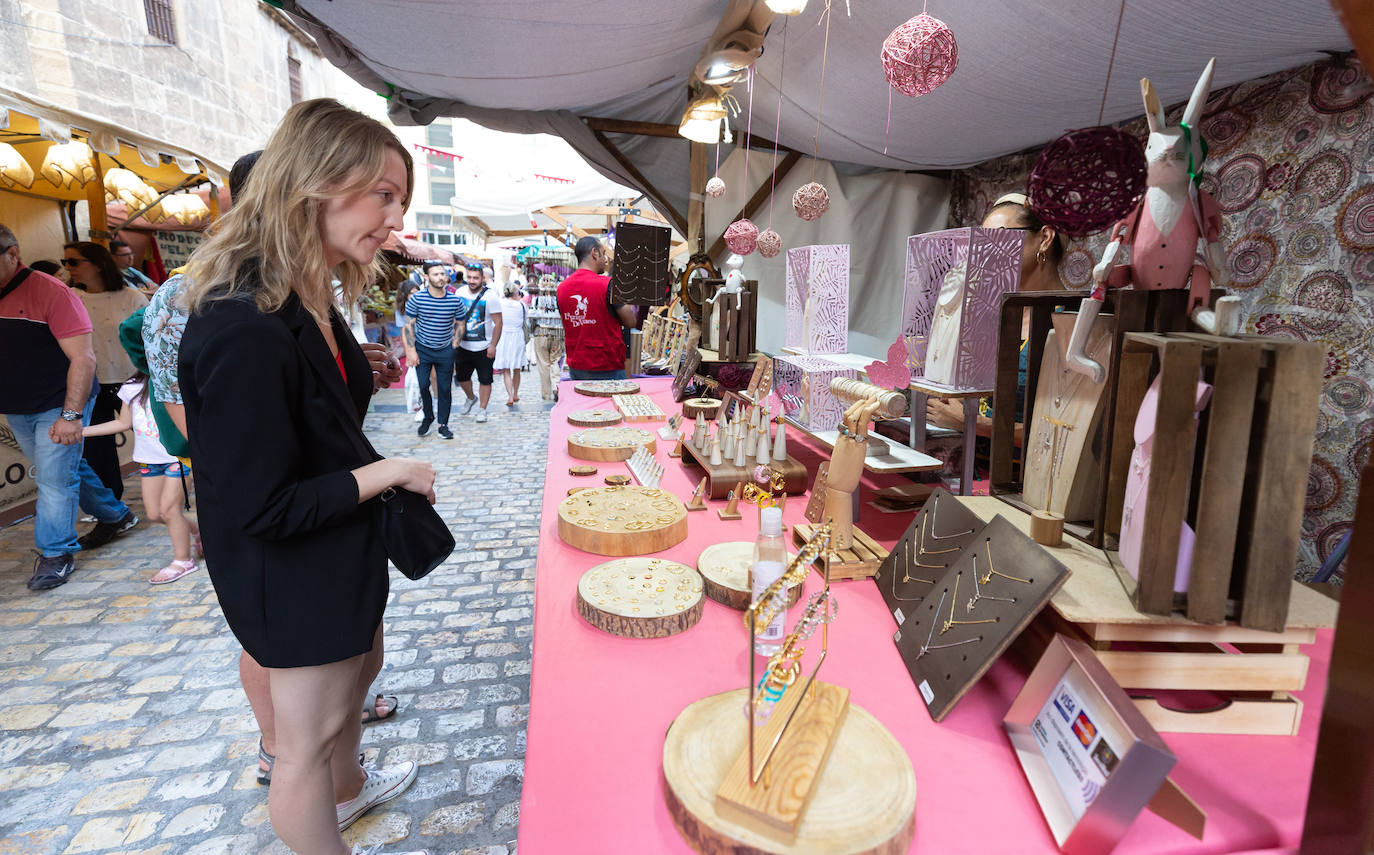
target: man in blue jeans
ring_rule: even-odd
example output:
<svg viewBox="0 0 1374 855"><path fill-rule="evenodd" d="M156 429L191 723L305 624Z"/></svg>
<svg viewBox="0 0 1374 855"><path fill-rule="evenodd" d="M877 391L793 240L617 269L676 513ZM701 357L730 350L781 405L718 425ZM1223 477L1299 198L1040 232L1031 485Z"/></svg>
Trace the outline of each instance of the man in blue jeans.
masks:
<svg viewBox="0 0 1374 855"><path fill-rule="evenodd" d="M421 396L423 418L416 431L419 436L426 436L435 420L430 384L431 368L436 376L438 400L438 435L446 441L454 437L448 425L451 408L454 364L454 337L457 317L463 306L457 295L448 292L449 274L444 264L431 261L423 264L427 287L410 295L405 308L407 319L403 334L414 343L418 358L415 368Z"/></svg>
<svg viewBox="0 0 1374 855"><path fill-rule="evenodd" d="M34 537L40 556L27 586L34 591L62 586L75 569L75 552L103 545L136 526L139 519L103 485L82 457L82 428L89 423L94 399L94 362L89 315L70 289L57 279L23 266L17 240L11 230L0 224L0 348L0 406L21 449L32 465L38 490ZM97 525L81 539L76 536L78 505L97 520Z"/></svg>

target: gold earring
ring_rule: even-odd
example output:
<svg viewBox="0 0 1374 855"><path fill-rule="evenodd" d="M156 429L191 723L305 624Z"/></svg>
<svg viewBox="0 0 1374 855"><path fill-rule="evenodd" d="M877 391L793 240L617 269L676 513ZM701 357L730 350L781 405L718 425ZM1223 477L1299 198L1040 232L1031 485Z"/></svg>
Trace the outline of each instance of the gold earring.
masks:
<svg viewBox="0 0 1374 855"><path fill-rule="evenodd" d="M1037 263L1043 265L1046 261L1046 254L1043 249L1037 252Z"/></svg>

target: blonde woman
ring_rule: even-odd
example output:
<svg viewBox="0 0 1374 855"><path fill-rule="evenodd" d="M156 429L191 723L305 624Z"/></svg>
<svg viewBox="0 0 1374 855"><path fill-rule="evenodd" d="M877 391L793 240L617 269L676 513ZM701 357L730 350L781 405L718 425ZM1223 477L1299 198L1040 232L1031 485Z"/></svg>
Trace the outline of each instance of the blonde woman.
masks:
<svg viewBox="0 0 1374 855"><path fill-rule="evenodd" d="M425 462L376 458L360 429L373 382L370 365L334 304L333 278L351 303L378 274L376 252L390 231L399 229L413 186L411 158L386 127L328 98L293 105L267 145L242 195L191 259L188 298L192 311L182 342L179 364L207 563L226 621L249 655L268 670L277 744L268 807L275 832L298 855L349 855L340 832L370 808L401 793L416 778L414 763L368 772L357 763L361 724L357 713L382 662L382 615L388 590L387 557L379 537L375 498L389 487L405 488L433 499L434 470Z"/></svg>

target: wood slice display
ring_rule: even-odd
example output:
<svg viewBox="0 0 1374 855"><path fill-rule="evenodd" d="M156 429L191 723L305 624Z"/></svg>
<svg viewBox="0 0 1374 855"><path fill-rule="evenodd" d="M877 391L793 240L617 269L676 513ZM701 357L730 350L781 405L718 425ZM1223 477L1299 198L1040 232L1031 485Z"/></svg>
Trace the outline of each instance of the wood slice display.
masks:
<svg viewBox="0 0 1374 855"><path fill-rule="evenodd" d="M750 541L737 541L712 544L702 551L697 561L697 570L702 576L706 596L728 607L742 611L750 604L752 594L749 584L749 574L753 556L754 543ZM801 595L802 585L796 585L789 590L788 607L795 605ZM789 551L788 561L796 555Z"/></svg>
<svg viewBox="0 0 1374 855"><path fill-rule="evenodd" d="M611 397L622 394L639 394L641 386L636 382L628 380L590 380L577 382L574 386L574 391L579 394L594 397Z"/></svg>
<svg viewBox="0 0 1374 855"><path fill-rule="evenodd" d="M709 420L715 419L722 403L721 399L709 397L698 397L685 400L683 404L683 414L688 420L693 420L699 415Z"/></svg>
<svg viewBox="0 0 1374 855"><path fill-rule="evenodd" d="M748 691L739 689L697 700L679 715L668 730L663 751L664 797L678 831L695 851L715 855L755 855L762 852L806 853L810 855L897 855L908 852L913 840L917 789L912 763L903 748L885 727L858 705L851 703L791 845L784 845L767 836L721 817L715 809L717 790L747 742L747 724L743 713Z"/></svg>
<svg viewBox="0 0 1374 855"><path fill-rule="evenodd" d="M567 417L568 423L576 427L583 428L608 427L619 425L624 420L619 410L609 409L595 409L593 410L583 410L571 412Z"/></svg>
<svg viewBox="0 0 1374 855"><path fill-rule="evenodd" d="M560 538L573 547L592 553L613 556L643 555L660 551L682 542L687 537L687 511L680 499L665 490L634 485L585 489L564 499L558 507L558 530Z"/></svg>
<svg viewBox="0 0 1374 855"><path fill-rule="evenodd" d="M636 428L619 426L600 428L589 428L575 432L567 438L567 451L574 458L599 461L622 461L631 458L638 447L643 446L651 453L656 452L656 440L651 432Z"/></svg>
<svg viewBox="0 0 1374 855"><path fill-rule="evenodd" d="M618 559L592 567L579 580L577 594L577 611L588 623L608 633L629 638L662 638L684 631L699 622L704 604L702 578L691 567L675 562L661 559L640 557Z"/></svg>

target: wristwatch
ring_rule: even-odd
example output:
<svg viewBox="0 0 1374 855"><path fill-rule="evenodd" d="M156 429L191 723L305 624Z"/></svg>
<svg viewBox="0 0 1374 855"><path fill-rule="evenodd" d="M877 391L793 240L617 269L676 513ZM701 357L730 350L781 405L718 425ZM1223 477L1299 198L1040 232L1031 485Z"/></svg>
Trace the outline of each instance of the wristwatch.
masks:
<svg viewBox="0 0 1374 855"><path fill-rule="evenodd" d="M61 420L69 422L81 421L83 415L81 411L68 409L63 409L60 414Z"/></svg>

